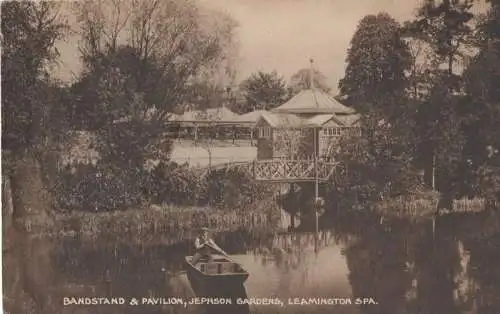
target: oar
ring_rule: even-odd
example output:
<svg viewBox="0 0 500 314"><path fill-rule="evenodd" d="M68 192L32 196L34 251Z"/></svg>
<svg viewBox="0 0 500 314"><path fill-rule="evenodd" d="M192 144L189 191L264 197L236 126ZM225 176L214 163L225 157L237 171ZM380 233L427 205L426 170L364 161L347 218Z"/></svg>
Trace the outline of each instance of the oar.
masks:
<svg viewBox="0 0 500 314"><path fill-rule="evenodd" d="M216 244L214 243L210 244L206 243L208 244L204 244L211 248L217 251L232 261L234 260L223 250Z"/></svg>

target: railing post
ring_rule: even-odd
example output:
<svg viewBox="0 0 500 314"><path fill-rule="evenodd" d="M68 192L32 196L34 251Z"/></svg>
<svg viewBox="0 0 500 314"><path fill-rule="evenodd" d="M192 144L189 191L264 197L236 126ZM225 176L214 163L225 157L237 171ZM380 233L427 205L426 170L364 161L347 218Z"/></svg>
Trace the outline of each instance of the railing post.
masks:
<svg viewBox="0 0 500 314"><path fill-rule="evenodd" d="M282 167L283 173L282 175L284 180L285 179L287 178L286 171L286 166L287 160L286 159L284 160L283 161Z"/></svg>

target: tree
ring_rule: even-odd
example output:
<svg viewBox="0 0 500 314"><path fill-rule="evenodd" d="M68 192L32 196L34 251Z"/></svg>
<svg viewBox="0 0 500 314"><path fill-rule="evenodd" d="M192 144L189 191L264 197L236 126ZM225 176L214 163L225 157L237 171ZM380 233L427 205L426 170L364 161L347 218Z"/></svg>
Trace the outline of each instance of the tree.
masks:
<svg viewBox="0 0 500 314"><path fill-rule="evenodd" d="M205 122L205 124L202 128L202 130L198 130L198 137L195 143L207 151L209 159L208 162L209 171L211 171L212 165L212 155L218 130L217 129L217 122L221 120L222 116L221 108L215 108L210 111L206 109L204 110L200 110L196 115L197 119Z"/></svg>
<svg viewBox="0 0 500 314"><path fill-rule="evenodd" d="M467 161L469 180L482 191L481 194L486 195L488 199L499 198L496 191L498 184L491 183L500 178L499 166L500 160L498 153L500 146L500 137L497 130L500 119L500 89L497 82L500 81L500 34L498 30L500 17L500 4L493 4L477 27L476 38L476 44L479 52L471 61L464 74L465 90L467 94L466 101L461 109L463 115L467 117L463 125L463 131L466 136L466 142L464 146L463 158Z"/></svg>
<svg viewBox="0 0 500 314"><path fill-rule="evenodd" d="M80 48L85 67L81 82L88 82L81 88L85 91L94 89L93 82L98 82L96 78L108 72L110 67L115 66L116 62L121 62L121 66L130 61L127 67L129 74L134 80L134 90L143 93L144 101L150 108L154 105L156 118L161 121L178 105L192 100L193 90L202 82L229 79L234 75L232 67L234 59L235 44L233 40L233 34L236 24L230 17L212 12L207 14L192 1L180 2L171 0L167 1L150 1L90 0L75 4L75 11L79 19L81 39ZM84 97L82 106L91 106L95 101L95 95ZM129 54L122 47L128 47ZM90 108L94 112L100 110Z"/></svg>
<svg viewBox="0 0 500 314"><path fill-rule="evenodd" d="M460 128L463 122L463 118L458 111L462 99L459 95L462 90L461 77L457 71L457 62L464 63L467 58L464 48L469 41L472 31L470 23L473 18L472 10L473 0L451 1L447 0L440 2L428 0L418 10L416 20L406 23L405 28L406 34L427 44L432 50L433 67L427 80L432 83L423 98L417 114L417 125L420 130L419 135L419 154L425 170L427 181L432 186L444 191L446 195L450 196L455 193L454 176L458 173L462 159L460 155L463 147L464 141Z"/></svg>
<svg viewBox="0 0 500 314"><path fill-rule="evenodd" d="M229 71L226 62L232 57L232 34L235 24L228 16L214 15L206 15L193 2L159 1L144 2L140 1L127 2L116 0L94 0L75 4L81 28L80 33L82 37L80 48L85 66L85 70L80 79L73 87L78 109L88 119L90 128L109 140L127 139L131 141L137 140L137 145L130 147L123 146L116 154L109 151L111 160L135 161L133 165L140 166L146 158L159 158L161 152L168 148L162 129L163 125L177 105L189 102L197 103L199 97L205 95L206 87L220 72L221 67L225 71ZM108 149L118 144L105 140L101 143L108 143ZM161 145L163 149L158 149L157 145Z"/></svg>
<svg viewBox="0 0 500 314"><path fill-rule="evenodd" d="M361 112L360 126L361 136L348 136L340 140L336 151L332 153L337 160L343 161L347 168L344 180L333 189L340 193L352 193L351 197L362 202L375 202L414 191L419 185L418 175L412 165L415 141L413 132L415 103L408 95L410 84L407 74L412 70L413 60L408 46L402 37L402 30L399 24L385 12L377 15L368 15L361 20L353 37L348 51L346 72L344 78L338 83L341 93L350 105Z"/></svg>
<svg viewBox="0 0 500 314"><path fill-rule="evenodd" d="M340 80L339 85L340 92L355 109L362 113L377 111L382 111L387 120L399 115L401 110L405 108L404 94L408 84L406 73L412 64L412 60L406 43L401 37L401 27L392 17L385 13L380 13L376 15L368 15L361 20L353 37L347 55L347 65L344 77Z"/></svg>
<svg viewBox="0 0 500 314"><path fill-rule="evenodd" d="M59 12L60 4L52 2L4 2L2 6L2 109L3 118L2 129L3 152L7 159L2 161L6 172L11 176L14 216L22 220L30 207L27 196L36 199L40 206L36 206L41 214L50 207L46 197L47 187L43 179L47 167L41 165L46 159L47 155L58 143L59 135L64 134L64 130L58 129L54 126L62 127L64 119L63 90L49 77L48 66L54 63L58 55L55 45L56 41L63 38L67 27ZM30 186L25 180L23 168L35 169L30 179L40 189L37 191L28 191Z"/></svg>
<svg viewBox="0 0 500 314"><path fill-rule="evenodd" d="M407 32L413 36L424 40L432 47L438 60L446 64L448 73L450 77L450 88L452 88L454 83L452 79L454 72L454 66L459 59L464 57L463 46L469 41L472 30L470 23L474 16L471 11L474 0L460 0L454 1L446 0L442 1L430 0L426 0L422 6L418 9L416 20L411 22L406 23L405 27Z"/></svg>
<svg viewBox="0 0 500 314"><path fill-rule="evenodd" d="M57 51L54 46L56 40L63 39L67 25L60 21L59 6L51 2L43 2L38 4L27 2L7 2L2 4L2 98L3 124L2 128L3 136L3 149L11 150L17 154L28 148L34 149L43 142L44 130L48 118L43 114L50 109L41 99L42 94L48 94L43 90L57 86L49 80L47 66L57 58Z"/></svg>
<svg viewBox="0 0 500 314"><path fill-rule="evenodd" d="M3 231L6 236L4 243L10 243L11 247L4 253L12 277L6 281L6 297L5 310L9 312L20 312L53 313L58 311L47 295L46 287L51 284L52 272L49 243L32 234L43 232L53 224L50 214L53 205L45 178L48 168L45 162L52 151L57 145L61 134L65 132L63 128L64 89L49 77L48 67L57 59L56 40L64 38L67 27L59 12L60 3L52 2L9 1L1 3L2 63L2 162L3 168L2 179L10 181L12 203L13 227Z"/></svg>
<svg viewBox="0 0 500 314"><path fill-rule="evenodd" d="M311 88L311 69L305 68L298 71L291 77L289 86L293 94L296 94L302 90L309 89ZM314 88L318 89L327 93L331 91L331 89L326 82L326 78L323 73L318 70L314 69L312 73L313 83Z"/></svg>
<svg viewBox="0 0 500 314"><path fill-rule="evenodd" d="M268 73L260 72L252 74L249 78L242 82L240 87L246 99L246 107L243 112L250 112L256 110L269 110L282 104L286 99L287 91L286 91L284 79L275 72Z"/></svg>
<svg viewBox="0 0 500 314"><path fill-rule="evenodd" d="M87 128L99 136L96 143L102 163L109 175L121 180L125 177L144 178L147 161L167 161L171 150L171 140L165 130L164 125L176 107L189 102L196 103L199 97L205 95L206 89L200 89L214 82L219 86L224 76L229 76L233 45L232 38L235 25L229 17L211 12L207 12L192 1L141 1L95 0L76 3L82 41L80 47L84 68L81 78L73 87L78 110L89 121ZM131 190L123 191L123 199L142 189L142 180L138 179L129 184ZM140 198L133 198L134 203Z"/></svg>

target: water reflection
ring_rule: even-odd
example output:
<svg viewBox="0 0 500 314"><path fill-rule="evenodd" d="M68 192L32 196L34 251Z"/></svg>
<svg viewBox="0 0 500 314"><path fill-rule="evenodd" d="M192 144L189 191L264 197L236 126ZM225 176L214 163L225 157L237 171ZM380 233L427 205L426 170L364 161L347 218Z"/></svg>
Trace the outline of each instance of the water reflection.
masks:
<svg viewBox="0 0 500 314"><path fill-rule="evenodd" d="M63 297L121 297L128 299L181 297L187 301L197 296L183 269L184 256L192 254L191 242L184 241L171 245L171 241L137 244L109 242L88 242L75 238L57 240L21 238L16 247L4 248L5 307L13 313L278 313L458 313L500 313L500 269L496 266L500 261L500 215L453 216L441 218L434 233L430 223L414 224L399 222L381 222L377 217L338 217L330 220L331 225L320 233L315 253L315 235L307 232L298 234L248 231L242 230L218 235L214 238L239 263L251 274L243 286L219 293L233 300L233 306L216 306L157 304L133 306L129 304L91 306L79 305L63 306ZM358 297L372 297L378 304L327 305L323 304L295 305L288 304L288 299L312 297L349 298L354 304ZM238 298L251 300L257 298L279 298L285 305L237 304Z"/></svg>

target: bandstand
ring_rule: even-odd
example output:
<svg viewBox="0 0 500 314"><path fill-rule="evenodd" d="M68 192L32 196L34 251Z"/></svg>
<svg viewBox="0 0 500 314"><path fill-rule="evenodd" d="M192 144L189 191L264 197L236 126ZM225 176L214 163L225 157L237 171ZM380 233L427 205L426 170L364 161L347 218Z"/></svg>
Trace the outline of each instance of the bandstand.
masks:
<svg viewBox="0 0 500 314"><path fill-rule="evenodd" d="M260 181L288 184L293 192L293 185L308 186L314 184L314 199L316 230L318 230L319 202L319 184L330 180L340 165L336 161L331 159L331 152L339 142L340 137L347 135L355 135L360 133L359 116L353 109L343 105L332 96L320 90L315 89L311 83L311 88L302 91L280 106L270 111L262 113L256 123L257 137L257 159L249 165L254 179ZM292 210L292 222L295 215Z"/></svg>

